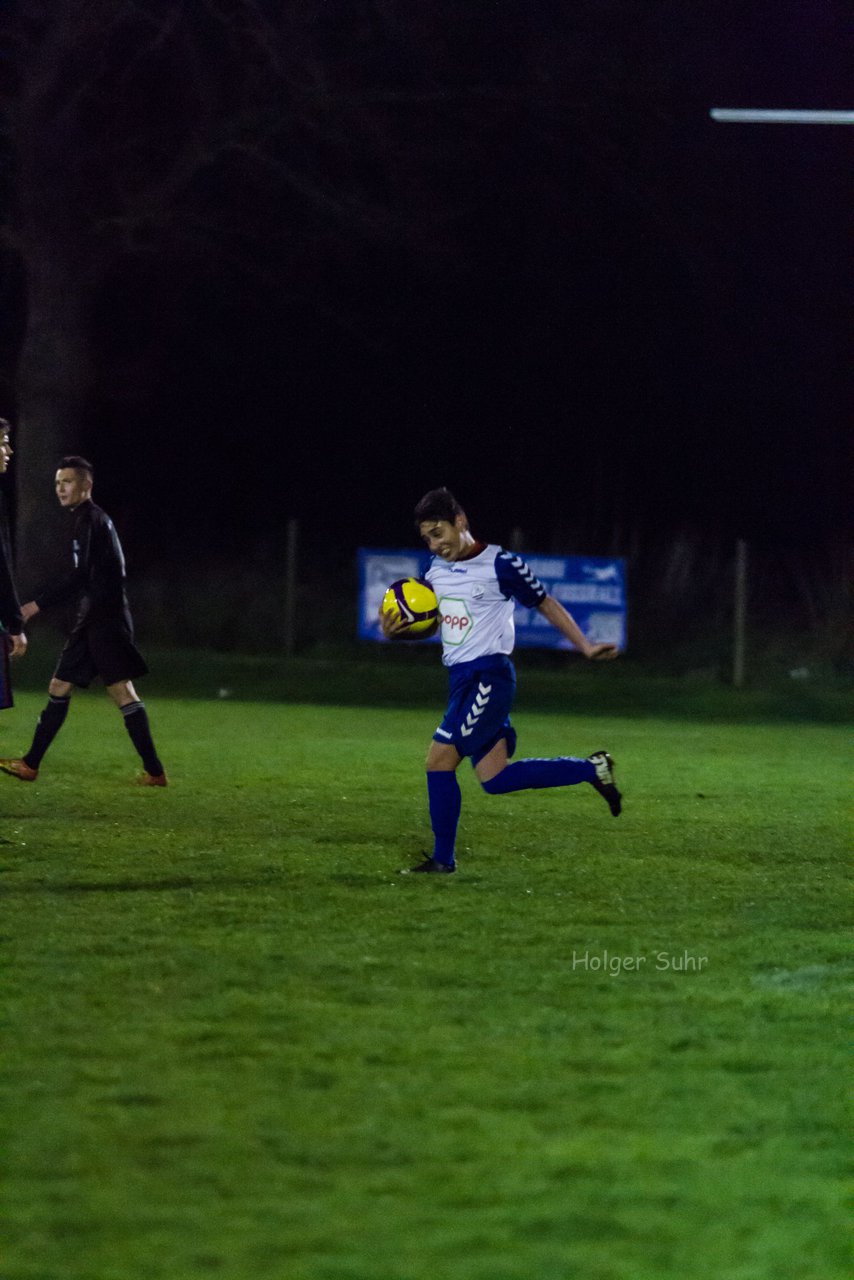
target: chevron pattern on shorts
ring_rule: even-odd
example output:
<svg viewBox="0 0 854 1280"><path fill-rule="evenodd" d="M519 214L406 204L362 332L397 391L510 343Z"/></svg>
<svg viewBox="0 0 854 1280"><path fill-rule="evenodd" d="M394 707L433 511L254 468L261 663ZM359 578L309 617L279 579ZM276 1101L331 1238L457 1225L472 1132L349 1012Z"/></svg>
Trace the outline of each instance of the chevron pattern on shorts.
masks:
<svg viewBox="0 0 854 1280"><path fill-rule="evenodd" d="M478 692L464 722L461 726L461 732L463 736L470 736L476 728L483 713L487 706L492 689L492 685L485 685L478 682Z"/></svg>

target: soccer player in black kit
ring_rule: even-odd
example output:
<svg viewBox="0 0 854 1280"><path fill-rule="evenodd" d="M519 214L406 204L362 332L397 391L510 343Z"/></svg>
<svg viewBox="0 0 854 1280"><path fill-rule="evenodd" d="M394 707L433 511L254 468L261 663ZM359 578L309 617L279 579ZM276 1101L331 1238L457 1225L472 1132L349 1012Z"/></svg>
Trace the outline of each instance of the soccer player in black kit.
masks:
<svg viewBox="0 0 854 1280"><path fill-rule="evenodd" d="M104 681L107 693L121 712L130 737L145 768L138 782L147 786L167 786L166 774L152 741L146 710L131 681L147 672L147 667L133 640L133 627L125 587L125 562L119 538L110 518L91 501L93 478L92 464L79 455L62 458L54 482L59 505L72 513L72 571L50 582L20 609L25 623L45 608L76 600L75 621L49 686L49 700L39 718L30 750L22 758L0 759L0 770L23 781L36 781L41 761L66 718L73 686L86 688L97 675Z"/></svg>
<svg viewBox="0 0 854 1280"><path fill-rule="evenodd" d="M11 693L8 680L8 656L19 657L25 652L27 643L23 630L23 619L13 577L11 548L8 524L3 494L0 492L0 647L0 707L11 706ZM7 420L0 417L0 476L6 472L13 453L10 434L11 428Z"/></svg>

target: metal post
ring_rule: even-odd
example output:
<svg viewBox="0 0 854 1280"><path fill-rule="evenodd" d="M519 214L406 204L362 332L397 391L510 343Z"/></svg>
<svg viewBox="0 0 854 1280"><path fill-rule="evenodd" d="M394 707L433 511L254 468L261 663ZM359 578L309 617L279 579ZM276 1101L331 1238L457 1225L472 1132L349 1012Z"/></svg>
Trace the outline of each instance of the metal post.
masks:
<svg viewBox="0 0 854 1280"><path fill-rule="evenodd" d="M287 525L285 561L284 639L284 652L290 656L295 652L296 626L297 555L298 535L298 521L294 518L289 518Z"/></svg>
<svg viewBox="0 0 854 1280"><path fill-rule="evenodd" d="M736 546L734 585L733 686L737 688L743 688L745 677L746 627L748 566L747 559L747 542L743 539L737 539Z"/></svg>

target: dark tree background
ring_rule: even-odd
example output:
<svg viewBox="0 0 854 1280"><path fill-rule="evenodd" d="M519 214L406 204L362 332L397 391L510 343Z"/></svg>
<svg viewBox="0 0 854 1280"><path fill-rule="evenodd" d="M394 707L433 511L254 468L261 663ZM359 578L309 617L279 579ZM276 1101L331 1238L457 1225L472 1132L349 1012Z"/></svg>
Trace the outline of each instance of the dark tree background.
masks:
<svg viewBox="0 0 854 1280"><path fill-rule="evenodd" d="M506 540L520 527L531 549L613 551L659 562L665 545L674 582L699 575L702 547L722 573L735 536L792 553L791 591L817 614L841 577L837 550L846 522L843 316L848 306L845 177L851 132L843 128L718 125L708 118L711 105L844 107L842 6L782 3L501 0L485 5L368 0L291 5L256 0L126 3L21 0L2 6L4 252L1 409L18 421L19 542L25 574L37 572L48 554L50 481L56 453L76 448L98 461L99 497L119 521L137 570L175 574L177 565L232 558L276 564L289 516L299 517L307 560L347 562L357 544L410 541L409 510L425 488L449 483L489 537Z"/></svg>

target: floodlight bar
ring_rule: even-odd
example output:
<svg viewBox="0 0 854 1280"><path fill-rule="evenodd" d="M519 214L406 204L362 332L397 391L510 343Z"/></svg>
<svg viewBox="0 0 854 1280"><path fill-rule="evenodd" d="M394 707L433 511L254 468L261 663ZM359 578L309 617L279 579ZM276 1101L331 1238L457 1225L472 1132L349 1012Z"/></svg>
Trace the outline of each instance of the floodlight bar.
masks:
<svg viewBox="0 0 854 1280"><path fill-rule="evenodd" d="M841 124L854 125L854 110L823 110L732 108L711 108L710 115L714 120L723 122L760 123L831 124Z"/></svg>

